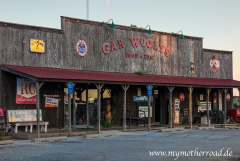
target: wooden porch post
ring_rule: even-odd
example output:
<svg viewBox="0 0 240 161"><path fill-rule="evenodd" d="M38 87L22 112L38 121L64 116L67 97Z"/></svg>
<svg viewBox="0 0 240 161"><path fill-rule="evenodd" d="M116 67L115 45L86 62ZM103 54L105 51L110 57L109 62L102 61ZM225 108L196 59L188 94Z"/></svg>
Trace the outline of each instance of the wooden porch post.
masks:
<svg viewBox="0 0 240 161"><path fill-rule="evenodd" d="M87 126L89 126L89 110L88 97L88 83L86 83L86 102L87 116Z"/></svg>
<svg viewBox="0 0 240 161"><path fill-rule="evenodd" d="M97 112L98 110L97 114L98 114L97 120L98 118L97 123L97 131L99 135L100 133L100 127L101 113L101 96L100 98L101 94L101 90L104 84L95 84L96 87L98 91L98 109Z"/></svg>
<svg viewBox="0 0 240 161"><path fill-rule="evenodd" d="M189 92L189 124L191 130L192 128L192 92L194 88L192 87L190 87L188 88Z"/></svg>
<svg viewBox="0 0 240 161"><path fill-rule="evenodd" d="M227 114L226 103L226 96L228 89L225 88L224 91L224 128L226 128L226 118Z"/></svg>
<svg viewBox="0 0 240 161"><path fill-rule="evenodd" d="M168 87L169 93L169 120L170 128L172 128L172 93L175 87L168 86L170 87Z"/></svg>
<svg viewBox="0 0 240 161"><path fill-rule="evenodd" d="M207 125L210 126L209 115L209 96L211 89L212 88L208 88L206 89L207 93Z"/></svg>
<svg viewBox="0 0 240 161"><path fill-rule="evenodd" d="M36 135L36 138L40 138L40 130L39 126L40 128L39 123L40 119L39 121L40 113L39 111L40 107L40 89L44 83L45 82L41 82L40 86L38 80L36 83L36 105L37 119Z"/></svg>
<svg viewBox="0 0 240 161"><path fill-rule="evenodd" d="M126 85L121 85L124 91L123 94L123 118L122 116L123 120L123 132L126 132L126 91L128 90L129 86L130 85L128 85L124 84Z"/></svg>

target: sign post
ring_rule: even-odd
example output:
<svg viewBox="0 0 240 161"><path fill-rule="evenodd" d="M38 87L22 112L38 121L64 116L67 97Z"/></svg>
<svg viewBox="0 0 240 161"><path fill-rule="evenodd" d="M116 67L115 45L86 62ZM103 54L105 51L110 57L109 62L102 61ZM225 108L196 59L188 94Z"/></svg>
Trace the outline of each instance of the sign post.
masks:
<svg viewBox="0 0 240 161"><path fill-rule="evenodd" d="M72 135L71 134L71 94L73 94L73 83L70 83L69 81L68 86L68 136Z"/></svg>
<svg viewBox="0 0 240 161"><path fill-rule="evenodd" d="M152 90L152 86L150 85L148 85L148 130L151 130L151 126L150 113L151 100Z"/></svg>

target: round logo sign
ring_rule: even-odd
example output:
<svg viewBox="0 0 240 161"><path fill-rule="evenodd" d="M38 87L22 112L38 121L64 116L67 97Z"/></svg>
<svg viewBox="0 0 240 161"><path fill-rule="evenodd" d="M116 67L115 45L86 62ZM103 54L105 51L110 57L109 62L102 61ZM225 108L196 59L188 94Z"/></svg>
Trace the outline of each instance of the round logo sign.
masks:
<svg viewBox="0 0 240 161"><path fill-rule="evenodd" d="M211 67L214 72L217 72L220 66L220 61L219 61L217 56L215 55L213 55L210 61L210 65Z"/></svg>
<svg viewBox="0 0 240 161"><path fill-rule="evenodd" d="M87 45L85 41L81 40L79 40L76 46L76 49L79 55L81 56L85 56L87 52Z"/></svg>
<svg viewBox="0 0 240 161"><path fill-rule="evenodd" d="M229 101L230 101L230 94L228 92L226 95L226 100Z"/></svg>
<svg viewBox="0 0 240 161"><path fill-rule="evenodd" d="M183 93L181 93L180 96L180 100L181 102L184 101L185 97Z"/></svg>

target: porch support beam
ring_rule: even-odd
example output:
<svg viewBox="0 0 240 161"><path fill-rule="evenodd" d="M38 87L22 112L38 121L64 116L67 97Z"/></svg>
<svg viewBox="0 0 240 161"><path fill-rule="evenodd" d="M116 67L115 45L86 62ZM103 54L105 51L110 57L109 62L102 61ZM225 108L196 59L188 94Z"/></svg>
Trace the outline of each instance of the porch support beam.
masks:
<svg viewBox="0 0 240 161"><path fill-rule="evenodd" d="M212 88L208 88L206 89L207 93L207 125L210 126L209 115L209 96L211 89Z"/></svg>
<svg viewBox="0 0 240 161"><path fill-rule="evenodd" d="M86 83L86 102L87 116L87 126L89 126L89 110L88 97L88 83Z"/></svg>
<svg viewBox="0 0 240 161"><path fill-rule="evenodd" d="M44 82L42 82L39 84L38 80L36 83L36 105L37 119L36 135L36 138L40 138L40 130L39 126L40 127L39 125L40 123L39 124L40 120L39 121L40 113L40 109L39 111L40 107L40 88L43 86Z"/></svg>
<svg viewBox="0 0 240 161"><path fill-rule="evenodd" d="M101 112L101 90L104 84L95 84L96 87L98 91L98 110L97 115L98 113L97 122L97 133L100 134L100 126Z"/></svg>
<svg viewBox="0 0 240 161"><path fill-rule="evenodd" d="M228 89L225 88L224 91L224 128L226 128L226 118L227 114L226 101L226 96Z"/></svg>
<svg viewBox="0 0 240 161"><path fill-rule="evenodd" d="M169 124L171 129L172 127L172 119L173 121L172 116L172 93L175 87L173 86L168 86L169 94Z"/></svg>
<svg viewBox="0 0 240 161"><path fill-rule="evenodd" d="M124 84L126 85L121 85L124 91L123 94L123 118L122 116L123 120L123 132L126 132L126 91L128 90L129 86L130 85L128 85Z"/></svg>
<svg viewBox="0 0 240 161"><path fill-rule="evenodd" d="M189 124L191 130L192 128L192 92L194 88L192 87L190 87L188 88L189 92Z"/></svg>

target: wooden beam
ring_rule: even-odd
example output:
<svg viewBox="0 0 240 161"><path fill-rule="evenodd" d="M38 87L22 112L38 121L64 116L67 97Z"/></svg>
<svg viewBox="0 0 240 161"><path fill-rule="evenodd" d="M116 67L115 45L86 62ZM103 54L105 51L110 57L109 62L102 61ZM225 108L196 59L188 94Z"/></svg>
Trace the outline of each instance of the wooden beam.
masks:
<svg viewBox="0 0 240 161"><path fill-rule="evenodd" d="M166 87L168 88L169 92L169 123L171 129L172 127L172 93L175 87L171 86Z"/></svg>
<svg viewBox="0 0 240 161"><path fill-rule="evenodd" d="M123 132L126 132L126 91L128 90L129 86L130 85L128 85L124 84L126 85L121 85L124 91L123 94L123 117L122 115L123 121Z"/></svg>
<svg viewBox="0 0 240 161"><path fill-rule="evenodd" d="M228 90L226 87L224 90L224 128L226 128L226 118L227 114L226 101L226 95Z"/></svg>
<svg viewBox="0 0 240 161"><path fill-rule="evenodd" d="M207 93L207 122L208 126L210 126L209 115L209 96L211 89L212 88L208 88L206 89Z"/></svg>

